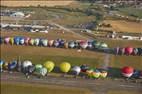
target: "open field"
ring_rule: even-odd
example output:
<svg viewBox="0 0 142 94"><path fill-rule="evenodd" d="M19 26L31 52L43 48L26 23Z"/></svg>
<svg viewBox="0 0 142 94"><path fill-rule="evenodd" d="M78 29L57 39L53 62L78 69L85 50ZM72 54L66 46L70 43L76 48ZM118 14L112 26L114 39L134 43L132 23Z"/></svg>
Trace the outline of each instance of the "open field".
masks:
<svg viewBox="0 0 142 94"><path fill-rule="evenodd" d="M116 31L117 32L122 32L135 33L142 33L142 23L132 22L130 22L122 20L106 20L103 22L108 23L112 25L112 30Z"/></svg>
<svg viewBox="0 0 142 94"><path fill-rule="evenodd" d="M43 6L51 6L49 7L58 6L65 6L75 2L74 0L66 0L68 1L64 0L56 0L52 1L44 0L44 2L41 0L36 1L38 0L33 1L35 0L7 0L9 1L5 0L2 0L1 3L2 6L16 7L20 7L18 6L22 7L35 6L40 6L38 5Z"/></svg>
<svg viewBox="0 0 142 94"><path fill-rule="evenodd" d="M91 94L91 92L89 90L80 88L67 87L63 86L51 85L34 85L33 87L33 84L26 84L22 83L24 84L9 83L1 83L1 94Z"/></svg>

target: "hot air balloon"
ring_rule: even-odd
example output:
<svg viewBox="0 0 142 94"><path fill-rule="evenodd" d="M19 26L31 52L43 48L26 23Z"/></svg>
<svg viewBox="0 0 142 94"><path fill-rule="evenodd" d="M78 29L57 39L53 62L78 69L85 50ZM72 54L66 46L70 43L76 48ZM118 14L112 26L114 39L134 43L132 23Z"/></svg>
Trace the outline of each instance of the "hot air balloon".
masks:
<svg viewBox="0 0 142 94"><path fill-rule="evenodd" d="M70 41L69 43L68 41L68 47L70 48L74 48L75 46L75 45L74 41Z"/></svg>
<svg viewBox="0 0 142 94"><path fill-rule="evenodd" d="M99 47L100 48L108 48L108 45L106 43L102 42Z"/></svg>
<svg viewBox="0 0 142 94"><path fill-rule="evenodd" d="M38 73L39 73L40 69L44 67L40 64L36 64L35 67L35 72Z"/></svg>
<svg viewBox="0 0 142 94"><path fill-rule="evenodd" d="M132 76L134 71L135 70L131 67L127 66L125 67L123 67L122 70L122 74L124 77L128 77L128 78Z"/></svg>
<svg viewBox="0 0 142 94"><path fill-rule="evenodd" d="M86 49L88 45L88 42L86 41L80 41L80 46L81 48Z"/></svg>
<svg viewBox="0 0 142 94"><path fill-rule="evenodd" d="M85 64L84 64L80 66L81 70L81 72L85 72L90 68Z"/></svg>
<svg viewBox="0 0 142 94"><path fill-rule="evenodd" d="M41 76L45 76L47 73L47 69L43 67L43 68L40 69L40 72Z"/></svg>
<svg viewBox="0 0 142 94"><path fill-rule="evenodd" d="M92 75L93 71L94 73L94 69L88 69L86 72L89 78L90 77L91 79Z"/></svg>
<svg viewBox="0 0 142 94"><path fill-rule="evenodd" d="M139 49L135 48L133 50L133 55L137 55L138 54L138 50Z"/></svg>
<svg viewBox="0 0 142 94"><path fill-rule="evenodd" d="M75 48L80 48L79 44L80 46L80 41L75 41L74 44L75 44Z"/></svg>
<svg viewBox="0 0 142 94"><path fill-rule="evenodd" d="M117 56L119 53L119 49L121 48L117 47L113 49L115 50L114 51Z"/></svg>
<svg viewBox="0 0 142 94"><path fill-rule="evenodd" d="M40 40L41 39L37 38L34 40L34 45L37 46L39 46Z"/></svg>
<svg viewBox="0 0 142 94"><path fill-rule="evenodd" d="M45 47L49 46L48 45L48 40L46 39L41 39L41 45Z"/></svg>
<svg viewBox="0 0 142 94"><path fill-rule="evenodd" d="M25 39L24 37L20 37L19 43L21 44L19 45L23 45L25 42L24 43Z"/></svg>
<svg viewBox="0 0 142 94"><path fill-rule="evenodd" d="M88 46L87 47L88 49L92 49L93 48L92 41L88 41Z"/></svg>
<svg viewBox="0 0 142 94"><path fill-rule="evenodd" d="M6 62L3 64L3 69L8 70L8 64L10 63Z"/></svg>
<svg viewBox="0 0 142 94"><path fill-rule="evenodd" d="M138 50L138 55L142 55L142 48L137 48Z"/></svg>
<svg viewBox="0 0 142 94"><path fill-rule="evenodd" d="M25 45L29 45L30 38L29 37L25 37L24 42L25 40Z"/></svg>
<svg viewBox="0 0 142 94"><path fill-rule="evenodd" d="M57 39L57 40L59 43L59 47L64 47L65 40L61 39Z"/></svg>
<svg viewBox="0 0 142 94"><path fill-rule="evenodd" d="M119 48L119 54L122 55L125 53L125 48Z"/></svg>
<svg viewBox="0 0 142 94"><path fill-rule="evenodd" d="M76 75L80 75L78 74L82 71L81 70L80 66L75 66L72 68L72 72Z"/></svg>
<svg viewBox="0 0 142 94"><path fill-rule="evenodd" d="M50 61L46 61L44 64L44 67L47 69L48 73L52 71L53 70L55 65L54 62Z"/></svg>
<svg viewBox="0 0 142 94"><path fill-rule="evenodd" d="M19 45L20 43L20 37L16 36L15 38L14 36L14 44Z"/></svg>
<svg viewBox="0 0 142 94"><path fill-rule="evenodd" d="M99 78L101 73L100 72L99 70L94 70L96 71L92 72L92 77L95 78Z"/></svg>
<svg viewBox="0 0 142 94"><path fill-rule="evenodd" d="M64 62L60 64L60 70L65 73L69 72L69 71L71 67L70 63L66 62Z"/></svg>
<svg viewBox="0 0 142 94"><path fill-rule="evenodd" d="M3 70L3 67L4 61L0 60L0 72L4 71Z"/></svg>
<svg viewBox="0 0 142 94"><path fill-rule="evenodd" d="M142 79L142 71L140 71L139 78Z"/></svg>
<svg viewBox="0 0 142 94"><path fill-rule="evenodd" d="M100 76L102 78L106 78L108 73L107 71L101 71Z"/></svg>
<svg viewBox="0 0 142 94"><path fill-rule="evenodd" d="M32 62L28 60L27 60L23 62L22 65L23 68L30 66L32 66Z"/></svg>
<svg viewBox="0 0 142 94"><path fill-rule="evenodd" d="M55 48L56 47L59 47L59 43L60 44L56 39L53 44Z"/></svg>
<svg viewBox="0 0 142 94"><path fill-rule="evenodd" d="M65 42L64 46L67 50L68 46L68 42Z"/></svg>
<svg viewBox="0 0 142 94"><path fill-rule="evenodd" d="M94 40L92 42L92 46L95 47L95 46L97 42L98 41Z"/></svg>
<svg viewBox="0 0 142 94"><path fill-rule="evenodd" d="M4 43L3 42L2 38L0 36L0 44Z"/></svg>
<svg viewBox="0 0 142 94"><path fill-rule="evenodd" d="M34 44L34 39L31 38L29 41L29 45L33 46Z"/></svg>
<svg viewBox="0 0 142 94"><path fill-rule="evenodd" d="M96 42L94 45L96 49L97 48L98 49L100 47L101 43L100 42Z"/></svg>
<svg viewBox="0 0 142 94"><path fill-rule="evenodd" d="M127 55L131 55L133 52L133 47L126 47L125 50L125 54Z"/></svg>
<svg viewBox="0 0 142 94"><path fill-rule="evenodd" d="M54 40L49 40L49 47L53 46Z"/></svg>
<svg viewBox="0 0 142 94"><path fill-rule="evenodd" d="M8 64L8 70L11 71L15 69L17 65L17 61L13 61L9 63Z"/></svg>
<svg viewBox="0 0 142 94"><path fill-rule="evenodd" d="M10 37L5 37L4 40L5 43L8 44L10 40Z"/></svg>
<svg viewBox="0 0 142 94"><path fill-rule="evenodd" d="M12 46L14 43L14 38L12 37L11 36L9 42Z"/></svg>
<svg viewBox="0 0 142 94"><path fill-rule="evenodd" d="M28 69L28 73L31 74L35 71L35 66L31 65L33 66L29 66L27 67Z"/></svg>

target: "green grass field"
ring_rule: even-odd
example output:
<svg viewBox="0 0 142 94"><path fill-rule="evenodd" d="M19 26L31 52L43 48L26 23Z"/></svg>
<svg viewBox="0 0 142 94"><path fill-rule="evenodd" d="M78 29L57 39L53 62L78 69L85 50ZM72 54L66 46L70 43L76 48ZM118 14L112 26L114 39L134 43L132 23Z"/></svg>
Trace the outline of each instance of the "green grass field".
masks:
<svg viewBox="0 0 142 94"><path fill-rule="evenodd" d="M23 84L25 83L21 84L18 84L14 83L16 84L12 83L13 84L9 83L1 83L1 94L92 94L88 89L80 88L66 87L62 86L50 85L39 85L35 84L33 87L33 84Z"/></svg>

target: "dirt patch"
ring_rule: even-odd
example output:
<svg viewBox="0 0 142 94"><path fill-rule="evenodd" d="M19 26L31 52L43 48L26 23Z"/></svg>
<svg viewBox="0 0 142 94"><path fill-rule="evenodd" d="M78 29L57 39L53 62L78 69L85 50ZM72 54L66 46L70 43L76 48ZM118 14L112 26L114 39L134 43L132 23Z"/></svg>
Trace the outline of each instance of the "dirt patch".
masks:
<svg viewBox="0 0 142 94"><path fill-rule="evenodd" d="M130 22L122 20L106 20L103 22L108 23L112 25L112 30L116 31L117 32L125 32L134 33L138 33L142 32L142 23L132 22Z"/></svg>
<svg viewBox="0 0 142 94"><path fill-rule="evenodd" d="M49 0L45 1L47 0L44 1L40 0L42 1L38 0L34 1L35 0L21 0L23 1L19 0L14 1L16 0L8 1L10 0L6 1L8 0L2 0L1 3L2 6L19 7L23 7L34 6L40 6L38 5L43 6L47 6L51 7L56 6L64 6L69 5L74 2L76 1L72 0L57 0L51 1L53 0L47 1Z"/></svg>

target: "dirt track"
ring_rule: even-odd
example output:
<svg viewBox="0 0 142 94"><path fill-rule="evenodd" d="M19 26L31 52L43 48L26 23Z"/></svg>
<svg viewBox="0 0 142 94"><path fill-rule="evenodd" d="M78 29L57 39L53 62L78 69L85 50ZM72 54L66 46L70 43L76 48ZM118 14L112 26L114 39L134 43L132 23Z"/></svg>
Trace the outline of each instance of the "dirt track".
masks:
<svg viewBox="0 0 142 94"><path fill-rule="evenodd" d="M76 1L70 0L63 0L57 1L59 0L55 1L50 0L52 1L44 1L40 0L42 1L34 0L36 1L32 0L33 1L29 0L21 0L23 1L17 0L18 1L14 0L10 1L11 0L6 1L8 0L2 0L1 3L1 5L6 6L14 7L18 7L21 6L19 7L25 6L23 7L28 6L26 7L31 6L39 6L37 5L44 6L51 6L49 7L56 6L65 6L71 4L71 3Z"/></svg>
<svg viewBox="0 0 142 94"><path fill-rule="evenodd" d="M33 76L31 78L27 79L20 73L15 73L9 74L6 72L7 73L2 73L1 76L1 80L2 82L11 83L20 83L18 84L27 83L33 84L47 85L45 84L52 85L59 85L71 87L72 87L89 88L90 90L95 92L95 94L104 94L109 90L131 90L135 91L142 92L142 84L140 83L134 83L116 80L98 80L88 79L84 79L76 78L78 79L73 78L57 77L56 78L54 77L49 76L45 78L40 79Z"/></svg>

